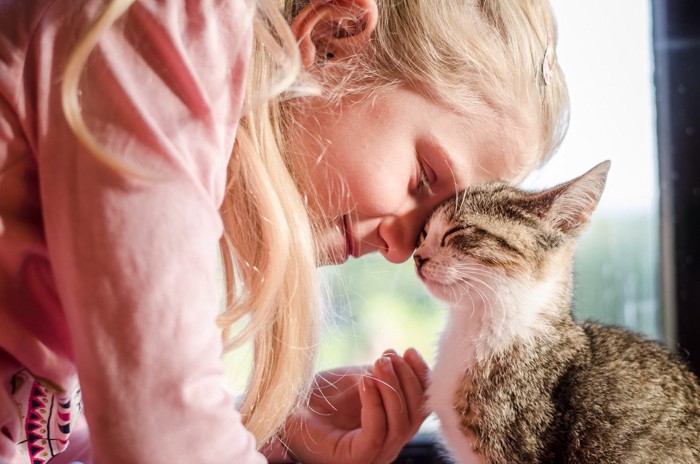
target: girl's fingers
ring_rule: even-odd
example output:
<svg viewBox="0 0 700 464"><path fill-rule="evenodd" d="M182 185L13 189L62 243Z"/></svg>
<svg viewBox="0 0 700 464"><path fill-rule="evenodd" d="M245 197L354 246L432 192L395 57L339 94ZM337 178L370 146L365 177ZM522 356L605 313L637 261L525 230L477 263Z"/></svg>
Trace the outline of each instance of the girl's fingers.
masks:
<svg viewBox="0 0 700 464"><path fill-rule="evenodd" d="M387 419L387 433L382 451L378 458L378 462L389 462L394 459L404 444L411 438L411 425L409 420L408 407L401 383L396 373L390 356L382 356L375 364L374 373L378 380L377 387L381 395Z"/></svg>
<svg viewBox="0 0 700 464"><path fill-rule="evenodd" d="M366 462L370 462L372 457L376 456L379 451L383 446L388 428L387 419L381 395L378 389L376 381L369 375L363 375L360 382L359 388L362 407L361 410L361 426L357 438L358 442L362 449L360 454L367 456Z"/></svg>
<svg viewBox="0 0 700 464"><path fill-rule="evenodd" d="M408 417L411 430L414 434L427 416L427 414L423 406L425 389L424 382L407 360L395 354L390 357L392 361L394 369L398 377L404 396L407 407ZM413 349L413 355L420 360L420 355ZM422 369L419 369L422 375L427 375ZM423 362L426 368L428 366Z"/></svg>
<svg viewBox="0 0 700 464"><path fill-rule="evenodd" d="M427 390L430 371L429 367L418 351L413 348L408 348L404 354L404 358L411 367L412 368L421 384L423 391Z"/></svg>
<svg viewBox="0 0 700 464"><path fill-rule="evenodd" d="M381 358L377 360L368 375L363 376L360 387L360 397L362 404L361 427L357 437L360 454L367 457L374 456L366 462L389 462L396 458L402 447L416 432L427 415L423 403L424 395L429 369L425 362L415 350L411 349L405 352L405 359L392 350L387 350Z"/></svg>
<svg viewBox="0 0 700 464"><path fill-rule="evenodd" d="M394 363L391 358L395 356L382 356L375 364L374 374L383 382L379 382L378 387L387 415L389 429L389 433L394 435L405 433L408 429L407 425L409 420L408 409L406 402L402 384L394 368Z"/></svg>

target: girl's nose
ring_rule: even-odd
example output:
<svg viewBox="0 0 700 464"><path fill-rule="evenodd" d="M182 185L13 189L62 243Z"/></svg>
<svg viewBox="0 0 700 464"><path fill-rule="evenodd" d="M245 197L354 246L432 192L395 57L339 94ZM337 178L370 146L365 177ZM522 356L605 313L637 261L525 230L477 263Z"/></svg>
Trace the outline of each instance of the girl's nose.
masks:
<svg viewBox="0 0 700 464"><path fill-rule="evenodd" d="M404 262L408 260L411 256L414 250L413 246L399 245L396 243L391 244L387 242L387 245L381 252L386 260L392 263L399 264Z"/></svg>
<svg viewBox="0 0 700 464"><path fill-rule="evenodd" d="M412 199L407 203L403 213L383 217L378 228L379 235L384 244L384 248L381 252L386 259L393 263L402 263L409 259L415 250L419 235L425 223L434 209L449 197L453 193L446 193L441 196L436 196L419 201Z"/></svg>
<svg viewBox="0 0 700 464"><path fill-rule="evenodd" d="M409 259L413 254L420 231L427 216L427 212L422 214L416 211L402 217L394 216L386 217L382 221L379 227L379 234L384 243L384 247L381 252L387 261L394 263L402 263Z"/></svg>

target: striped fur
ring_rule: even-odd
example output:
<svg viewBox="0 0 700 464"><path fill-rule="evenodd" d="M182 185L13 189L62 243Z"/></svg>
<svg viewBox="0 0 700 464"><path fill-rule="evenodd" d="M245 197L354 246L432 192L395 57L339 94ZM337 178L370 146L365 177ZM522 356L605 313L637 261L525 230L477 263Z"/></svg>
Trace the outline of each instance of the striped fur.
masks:
<svg viewBox="0 0 700 464"><path fill-rule="evenodd" d="M437 209L425 227L415 255L418 274L431 292L449 304L448 322L439 343L439 352L428 390L429 406L441 420L444 440L451 455L458 463L700 463L700 385L685 365L657 343L619 328L574 321L571 310L573 257L577 236L585 228L603 190L609 166L606 161L577 179L542 192L529 193L505 184L490 184L471 187Z"/></svg>

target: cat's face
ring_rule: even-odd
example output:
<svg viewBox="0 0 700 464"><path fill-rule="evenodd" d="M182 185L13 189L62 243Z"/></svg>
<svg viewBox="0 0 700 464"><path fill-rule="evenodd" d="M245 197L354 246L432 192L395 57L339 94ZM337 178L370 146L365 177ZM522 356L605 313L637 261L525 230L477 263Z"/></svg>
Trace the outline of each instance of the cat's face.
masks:
<svg viewBox="0 0 700 464"><path fill-rule="evenodd" d="M555 274L568 273L575 240L588 223L590 215L596 206L604 188L610 163L605 161L578 178L541 192L528 192L506 184L498 183L476 185L465 190L438 207L426 224L420 236L414 256L418 275L434 295L450 303L459 303L466 300L499 298L499 292L523 286L527 288L542 288L536 284L546 281Z"/></svg>
<svg viewBox="0 0 700 464"><path fill-rule="evenodd" d="M528 205L528 194L503 184L488 184L470 188L440 206L427 222L419 240L414 258L418 275L434 295L450 303L458 303L467 298L489 298L509 281L526 281L536 276L548 251L562 243L562 235L548 226Z"/></svg>

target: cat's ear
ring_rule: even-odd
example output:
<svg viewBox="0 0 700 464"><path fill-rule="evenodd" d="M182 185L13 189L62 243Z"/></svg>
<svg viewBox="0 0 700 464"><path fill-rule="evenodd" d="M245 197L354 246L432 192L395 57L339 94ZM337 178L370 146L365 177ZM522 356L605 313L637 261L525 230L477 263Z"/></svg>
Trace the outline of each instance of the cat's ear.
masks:
<svg viewBox="0 0 700 464"><path fill-rule="evenodd" d="M582 232L587 225L591 215L599 201L604 189L610 167L610 161L604 161L596 166L586 173L577 178L537 194L532 199L532 204L537 214L555 228L564 233L575 236Z"/></svg>

